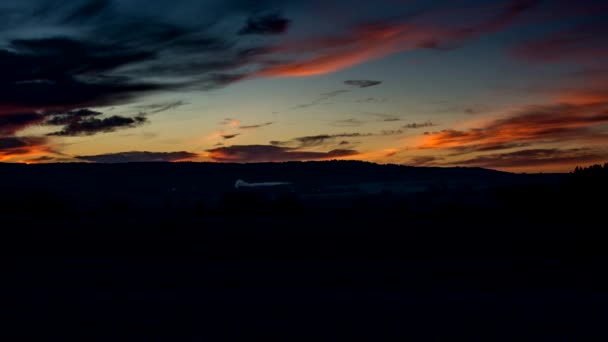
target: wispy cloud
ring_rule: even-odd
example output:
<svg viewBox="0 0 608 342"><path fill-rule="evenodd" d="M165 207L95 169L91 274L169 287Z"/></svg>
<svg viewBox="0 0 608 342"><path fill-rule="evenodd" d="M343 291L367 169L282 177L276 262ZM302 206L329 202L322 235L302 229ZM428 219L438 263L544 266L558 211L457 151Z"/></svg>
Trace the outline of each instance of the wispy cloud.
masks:
<svg viewBox="0 0 608 342"><path fill-rule="evenodd" d="M374 113L366 112L365 114L370 115L368 116L376 117L379 121L384 122L395 122L403 120L398 116L392 114L380 113Z"/></svg>
<svg viewBox="0 0 608 342"><path fill-rule="evenodd" d="M362 137L369 137L373 135L369 133L342 133L340 134L325 134L310 136L305 136L299 137L286 141L270 141L271 145L278 146L290 146L294 148L305 148L324 145L329 142L333 142L337 139L349 138Z"/></svg>
<svg viewBox="0 0 608 342"><path fill-rule="evenodd" d="M239 129L244 130L249 130L256 129L269 126L274 124L274 122L267 122L265 123L253 125L245 125L239 126Z"/></svg>
<svg viewBox="0 0 608 342"><path fill-rule="evenodd" d="M136 106L135 108L140 111L144 114L155 114L168 111L187 105L188 103L182 100L172 101L168 102L151 104L143 105Z"/></svg>
<svg viewBox="0 0 608 342"><path fill-rule="evenodd" d="M323 134L297 137L286 141L270 141L270 144L274 146L286 146L297 149L325 146L345 145L351 143L343 139L354 138L359 138L382 137L400 135L404 133L402 130L383 130L377 133L364 133L358 132L331 134Z"/></svg>
<svg viewBox="0 0 608 342"><path fill-rule="evenodd" d="M335 120L330 123L330 125L338 127L357 127L362 126L367 123L366 122L355 118L351 118L349 119Z"/></svg>
<svg viewBox="0 0 608 342"><path fill-rule="evenodd" d="M348 81L344 81L344 84L355 87L360 88L364 88L376 86L382 84L382 81L366 80L346 80Z"/></svg>
<svg viewBox="0 0 608 342"><path fill-rule="evenodd" d="M380 103L384 103L388 101L388 100L384 98L368 97L369 98L365 98L354 101L357 103L364 103L371 104Z"/></svg>
<svg viewBox="0 0 608 342"><path fill-rule="evenodd" d="M350 93L350 90L342 89L338 89L340 90L336 90L320 94L319 97L314 100L310 102L297 105L292 109L302 109L311 107L327 103L327 101L334 98L346 93Z"/></svg>

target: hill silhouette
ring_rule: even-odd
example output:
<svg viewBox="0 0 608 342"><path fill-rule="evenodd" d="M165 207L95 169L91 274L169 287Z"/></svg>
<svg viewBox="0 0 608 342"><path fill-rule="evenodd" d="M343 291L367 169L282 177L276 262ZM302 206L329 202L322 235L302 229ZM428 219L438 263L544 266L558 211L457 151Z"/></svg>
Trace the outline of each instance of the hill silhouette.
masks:
<svg viewBox="0 0 608 342"><path fill-rule="evenodd" d="M602 225L603 203L594 197L606 189L605 167L579 169L571 174L515 174L475 168L422 168L348 161L247 164L185 163L0 165L1 214L0 249L5 263L0 315L27 340L111 338L130 336L134 339L174 339L196 337L209 340L332 340L346 336L354 340L401 340L414 337L510 340L529 335L541 340L595 336L588 328L605 321L603 288L608 285L601 275L608 238ZM235 189L237 179L253 182L291 182L293 186L274 189ZM33 324L41 329L26 329ZM447 329L432 329L435 324Z"/></svg>

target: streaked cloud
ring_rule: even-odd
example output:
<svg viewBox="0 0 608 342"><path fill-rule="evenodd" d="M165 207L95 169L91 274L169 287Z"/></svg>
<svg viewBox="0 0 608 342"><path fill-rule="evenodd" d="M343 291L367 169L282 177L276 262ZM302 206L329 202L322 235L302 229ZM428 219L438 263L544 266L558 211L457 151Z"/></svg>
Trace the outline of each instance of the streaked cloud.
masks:
<svg viewBox="0 0 608 342"><path fill-rule="evenodd" d="M608 122L608 103L579 105L565 104L538 106L531 106L506 118L494 120L480 127L463 130L448 129L430 134L424 138L421 148L460 148L464 146L478 145L487 147L515 143L529 143L534 142L541 143L571 141L608 141L608 133L601 129L600 125Z"/></svg>
<svg viewBox="0 0 608 342"><path fill-rule="evenodd" d="M334 142L335 139L351 138L362 137L369 137L374 134L368 133L354 133L328 134L323 134L311 136L307 136L297 137L293 139L286 141L270 141L271 145L276 146L290 146L296 148L305 148L324 145L329 142Z"/></svg>
<svg viewBox="0 0 608 342"><path fill-rule="evenodd" d="M319 75L335 72L365 62L383 57L394 53L418 49L447 49L482 35L502 30L513 24L516 18L529 11L537 5L539 1L531 0L515 0L507 3L503 6L486 6L483 10L496 12L482 19L471 15L480 9L471 9L469 13L460 13L463 19L463 23L455 27L445 26L440 22L430 20L426 22L408 21L380 22L355 26L345 34L327 37L290 41L276 47L272 51L276 53L294 54L299 53L307 56L295 60L273 64L261 69L257 75L269 77L299 77Z"/></svg>
<svg viewBox="0 0 608 342"><path fill-rule="evenodd" d="M141 115L133 117L128 117L113 115L113 116L102 118L88 116L78 117L75 116L69 117L56 116L52 117L50 123L61 123L65 125L62 130L48 134L51 136L85 136L103 133L109 133L120 129L133 128L142 125L147 122L147 118Z"/></svg>
<svg viewBox="0 0 608 342"><path fill-rule="evenodd" d="M403 126L402 128L407 129L415 129L426 128L436 126L438 125L434 123L429 121L425 121L427 122L418 123L414 122L415 123L409 123Z"/></svg>
<svg viewBox="0 0 608 342"><path fill-rule="evenodd" d="M253 125L243 125L238 127L239 129L244 130L249 130L256 129L269 126L274 124L274 122L265 122L265 123Z"/></svg>
<svg viewBox="0 0 608 342"><path fill-rule="evenodd" d="M548 149L526 149L512 152L492 154L477 156L472 158L450 163L445 163L442 165L455 165L472 166L490 168L528 168L569 165L586 164L597 162L602 162L608 159L608 151L604 151L587 148L561 149L556 148Z"/></svg>
<svg viewBox="0 0 608 342"><path fill-rule="evenodd" d="M48 154L52 152L47 139L42 137L0 137L0 161L6 161L16 157L22 157L20 158L40 156Z"/></svg>
<svg viewBox="0 0 608 342"><path fill-rule="evenodd" d="M220 136L225 140L229 140L235 138L241 134L224 134Z"/></svg>
<svg viewBox="0 0 608 342"><path fill-rule="evenodd" d="M98 163L120 163L143 162L172 162L187 161L195 159L199 157L199 155L194 153L184 151L176 152L158 152L137 151L113 153L87 156L77 156L74 158L83 161Z"/></svg>
<svg viewBox="0 0 608 342"><path fill-rule="evenodd" d="M364 88L376 86L382 84L382 81L364 80L346 80L348 81L344 81L344 84L351 86L360 88Z"/></svg>
<svg viewBox="0 0 608 342"><path fill-rule="evenodd" d="M212 160L219 162L235 162L239 163L262 162L276 162L295 161L318 160L327 160L356 155L358 152L354 150L342 149L336 149L325 152L320 152L304 151L282 146L266 145L234 145L232 146L220 147L208 150L209 156Z"/></svg>

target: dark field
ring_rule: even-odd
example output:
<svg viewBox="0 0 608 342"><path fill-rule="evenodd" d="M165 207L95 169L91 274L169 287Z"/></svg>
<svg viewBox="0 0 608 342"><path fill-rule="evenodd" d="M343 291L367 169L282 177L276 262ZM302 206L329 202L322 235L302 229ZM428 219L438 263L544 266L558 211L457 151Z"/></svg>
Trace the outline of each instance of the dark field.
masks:
<svg viewBox="0 0 608 342"><path fill-rule="evenodd" d="M441 169L386 166L357 162L265 164L130 164L0 165L0 246L2 253L2 280L0 284L0 320L6 340L155 341L325 341L450 340L484 341L543 340L555 341L606 340L604 326L608 319L608 283L604 278L608 257L606 226L607 169L599 167L562 175L518 175L480 169ZM294 185L262 190L235 190L236 179L249 181L290 181Z"/></svg>

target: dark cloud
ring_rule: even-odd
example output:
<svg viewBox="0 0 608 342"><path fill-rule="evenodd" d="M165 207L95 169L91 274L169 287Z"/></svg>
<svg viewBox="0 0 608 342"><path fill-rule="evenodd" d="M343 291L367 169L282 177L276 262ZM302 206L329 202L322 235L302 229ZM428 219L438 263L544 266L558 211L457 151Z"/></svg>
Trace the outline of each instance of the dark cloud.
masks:
<svg viewBox="0 0 608 342"><path fill-rule="evenodd" d="M137 127L147 122L147 119L143 116L127 117L115 115L106 118L88 117L68 117L68 121L61 131L50 133L49 136L83 136L92 135L100 133L109 133L121 129ZM60 116L57 118L65 118Z"/></svg>
<svg viewBox="0 0 608 342"><path fill-rule="evenodd" d="M429 121L421 123L410 123L403 126L403 128L408 129L416 129L430 127L436 126L437 125Z"/></svg>
<svg viewBox="0 0 608 342"><path fill-rule="evenodd" d="M341 138L366 137L372 136L372 134L354 133L343 133L341 134L323 134L319 135L298 137L288 141L272 141L270 145L281 146L290 145L296 148L305 148L310 147L321 146L336 139Z"/></svg>
<svg viewBox="0 0 608 342"><path fill-rule="evenodd" d="M297 137L286 141L271 141L270 144L276 146L287 146L298 149L330 145L336 144L336 140L340 139L339 145L349 144L349 142L342 139L346 138L364 138L378 136L388 136L399 135L405 133L401 130L383 130L378 133L362 133L358 132L350 133L328 134L323 134L308 136Z"/></svg>
<svg viewBox="0 0 608 342"><path fill-rule="evenodd" d="M309 160L323 160L332 159L356 155L358 152L354 150L336 149L326 152L318 152L302 151L291 148L271 145L232 145L234 146L220 147L208 150L210 156L214 161L223 162L236 162L240 163L259 162L277 162Z"/></svg>
<svg viewBox="0 0 608 342"><path fill-rule="evenodd" d="M62 126L67 125L85 120L89 120L93 117L100 116L104 114L100 112L87 109L80 109L78 110L68 111L64 112L52 113L47 116L48 117L45 123L48 125L57 126Z"/></svg>
<svg viewBox="0 0 608 342"><path fill-rule="evenodd" d="M50 126L63 126L59 132L52 133L49 135L62 136L67 136L88 135L111 132L123 128L129 128L138 126L146 122L146 118L141 115L133 117L127 117L115 115L107 118L103 118L103 113L88 109L78 109L63 112L33 113L0 114L0 137L12 137L17 132L35 124Z"/></svg>
<svg viewBox="0 0 608 342"><path fill-rule="evenodd" d="M183 90L213 90L247 78L248 74L237 70L253 63L254 55L241 53L244 47L236 45L234 39L210 32L210 24L217 20L208 15L204 19L201 15L192 24L153 12L166 5L158 4L149 6L151 10L133 12L135 3L98 0L77 0L69 2L43 0L30 3L26 6L17 5L0 8L0 14L5 14L3 24L12 29L3 34L0 46L0 134L13 135L18 131L43 121L51 125L67 125L64 129L54 135L86 135L136 126L146 121L142 115L163 112L184 105L183 101L170 102L140 107L142 114L136 117L116 116L104 118L90 116L76 120L77 115L71 112L80 108L93 108L126 104L160 92ZM228 11L228 6L218 12L228 16L230 11L240 12L240 5ZM183 5L192 9L192 16L200 6L193 2ZM207 10L214 6L203 6ZM258 47L259 51L269 51Z"/></svg>
<svg viewBox="0 0 608 342"><path fill-rule="evenodd" d="M3 72L0 76L0 106L46 110L57 108L71 108L87 105L96 106L121 103L147 92L163 89L163 85L140 81L131 78L113 76L112 71L132 63L141 62L154 57L154 52L144 51L135 51L110 45L99 44L62 37L58 38L23 39L11 41L8 48L0 50L0 64Z"/></svg>
<svg viewBox="0 0 608 342"><path fill-rule="evenodd" d="M381 136L387 136L400 135L404 133L404 131L399 129L400 130L382 130L380 133Z"/></svg>
<svg viewBox="0 0 608 342"><path fill-rule="evenodd" d="M364 80L348 80L343 82L347 85L352 86L360 88L365 88L374 86L379 85L383 82L382 81Z"/></svg>
<svg viewBox="0 0 608 342"><path fill-rule="evenodd" d="M193 153L184 151L176 152L160 152L135 151L129 152L113 153L89 156L78 156L74 158L84 161L98 163L120 163L143 162L173 162L190 160L198 157L200 155Z"/></svg>
<svg viewBox="0 0 608 342"><path fill-rule="evenodd" d="M229 140L234 138L240 135L241 134L225 134L221 135L222 138L226 140Z"/></svg>
<svg viewBox="0 0 608 342"><path fill-rule="evenodd" d="M273 122L268 122L264 123L255 125L248 125L240 126L239 129L246 130L255 129L264 127L269 126L275 123Z"/></svg>
<svg viewBox="0 0 608 342"><path fill-rule="evenodd" d="M37 113L18 113L14 114L0 114L0 136L12 135L21 130L29 126L40 123L44 120L43 116Z"/></svg>
<svg viewBox="0 0 608 342"><path fill-rule="evenodd" d="M288 29L291 21L283 17L278 13L271 13L269 14L255 15L248 18L246 25L237 33L240 35L249 35L253 34L260 35L276 35L285 33Z"/></svg>
<svg viewBox="0 0 608 342"><path fill-rule="evenodd" d="M372 97L367 97L369 98L360 99L355 102L359 103L383 103L388 101L387 99Z"/></svg>

